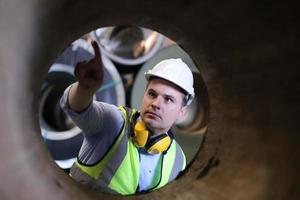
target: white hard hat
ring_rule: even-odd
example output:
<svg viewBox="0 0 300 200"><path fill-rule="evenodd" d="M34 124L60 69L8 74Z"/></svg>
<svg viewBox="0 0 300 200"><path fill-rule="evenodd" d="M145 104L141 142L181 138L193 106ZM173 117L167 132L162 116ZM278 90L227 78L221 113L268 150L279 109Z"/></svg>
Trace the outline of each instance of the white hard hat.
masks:
<svg viewBox="0 0 300 200"><path fill-rule="evenodd" d="M149 80L150 77L156 77L164 79L172 83L173 83L183 89L188 94L186 98L188 106L192 101L195 95L193 85L193 75L190 69L182 60L183 59L177 58L178 59L170 58L172 59L167 59L160 62L147 72L145 74L146 79Z"/></svg>

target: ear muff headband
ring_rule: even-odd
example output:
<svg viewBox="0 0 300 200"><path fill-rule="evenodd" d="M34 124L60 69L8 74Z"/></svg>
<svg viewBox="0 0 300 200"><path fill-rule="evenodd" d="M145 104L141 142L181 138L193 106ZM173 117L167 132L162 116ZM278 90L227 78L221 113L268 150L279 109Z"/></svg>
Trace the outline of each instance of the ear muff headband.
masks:
<svg viewBox="0 0 300 200"><path fill-rule="evenodd" d="M171 143L171 138L166 134L162 134L164 135L160 135L152 139L147 143L146 147L149 153L150 153L154 154L163 152L167 150Z"/></svg>

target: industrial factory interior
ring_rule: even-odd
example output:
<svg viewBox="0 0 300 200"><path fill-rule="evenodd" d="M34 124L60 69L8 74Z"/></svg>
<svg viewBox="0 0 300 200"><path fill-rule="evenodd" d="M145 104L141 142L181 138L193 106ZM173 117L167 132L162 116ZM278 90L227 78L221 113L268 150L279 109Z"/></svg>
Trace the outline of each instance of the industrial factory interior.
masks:
<svg viewBox="0 0 300 200"><path fill-rule="evenodd" d="M186 155L187 162L189 164L199 150L207 129L208 109L209 105L207 91L198 69L193 61L185 51L169 38L157 32L144 28L129 26L119 26L115 27L107 27L94 30L84 35L65 48L63 52L58 56L50 67L46 78L41 88L41 93L39 109L39 113L41 132L44 141L57 165L68 173L77 156L82 143L83 137L80 130L63 111L60 106L59 101L65 89L76 80L74 73L74 67L78 62L91 59L94 54L91 41L97 41L99 44L103 53L102 60L104 67L104 80L101 87L95 94L94 100L113 104L117 106L122 105L139 109L146 86L146 80L143 74L147 71L154 65L165 58L180 58L184 60L193 71L196 85L196 96L184 119L178 122L173 126L173 130L175 137L181 145Z"/></svg>
<svg viewBox="0 0 300 200"><path fill-rule="evenodd" d="M154 200L168 199L181 200L298 200L300 196L300 131L299 127L300 97L300 74L299 49L300 39L298 7L291 2L233 1L220 2L216 1L164 1L152 0L146 1L94 0L76 1L62 0L58 1L32 0L25 1L15 0L1 0L0 5L0 145L0 173L2 180L0 187L0 200L21 199L65 200L69 199L88 200L96 199L111 200L119 199ZM83 141L83 132L61 108L60 99L68 86L76 82L75 65L82 61L92 59L95 55L93 40L99 45L103 67L103 79L102 84L92 97L94 101L105 102L113 105L130 107L140 109L142 100L147 84L145 73L162 60L170 58L179 58L186 63L193 75L195 96L184 118L175 122L171 129L186 158L186 167L175 180L156 190L130 195L109 194L101 192L75 181L69 174L71 167L75 163Z"/></svg>

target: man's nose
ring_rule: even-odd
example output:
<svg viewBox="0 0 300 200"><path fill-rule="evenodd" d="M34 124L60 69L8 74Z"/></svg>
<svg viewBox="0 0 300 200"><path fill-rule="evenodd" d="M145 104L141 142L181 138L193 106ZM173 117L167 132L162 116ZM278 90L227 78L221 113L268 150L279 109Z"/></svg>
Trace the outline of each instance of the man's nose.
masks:
<svg viewBox="0 0 300 200"><path fill-rule="evenodd" d="M162 99L160 97L156 97L158 98L153 99L151 106L156 109L160 109L161 107Z"/></svg>

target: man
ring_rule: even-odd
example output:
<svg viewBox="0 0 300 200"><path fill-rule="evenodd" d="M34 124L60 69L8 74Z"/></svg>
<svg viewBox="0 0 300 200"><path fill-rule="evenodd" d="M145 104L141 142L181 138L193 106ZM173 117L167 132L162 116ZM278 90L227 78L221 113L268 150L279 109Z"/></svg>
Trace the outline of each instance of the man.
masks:
<svg viewBox="0 0 300 200"><path fill-rule="evenodd" d="M145 73L148 82L140 112L135 109L119 107L102 102L93 101L93 95L100 86L103 78L101 56L97 42L92 42L96 57L87 62L81 62L76 65L75 72L78 81L67 88L61 100L61 105L65 112L70 115L77 126L81 128L84 134L84 140L77 160L71 168L70 174L75 180L98 190L115 194L129 195L145 191L150 191L162 187L177 177L179 173L185 169L186 162L184 153L169 130L175 121L184 117L188 106L194 97L193 76L188 66L179 59L168 59L159 63L151 70Z"/></svg>

